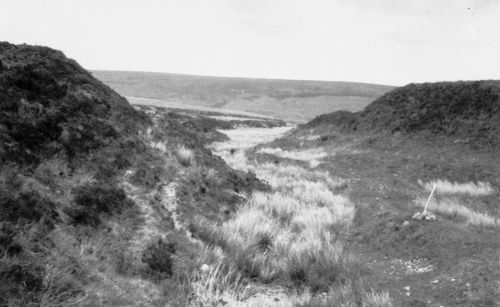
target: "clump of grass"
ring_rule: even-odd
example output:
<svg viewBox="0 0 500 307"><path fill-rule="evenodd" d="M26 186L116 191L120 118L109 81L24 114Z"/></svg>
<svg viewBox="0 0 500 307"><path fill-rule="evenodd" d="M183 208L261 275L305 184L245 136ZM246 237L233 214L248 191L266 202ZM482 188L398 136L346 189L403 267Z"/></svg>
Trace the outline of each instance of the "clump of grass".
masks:
<svg viewBox="0 0 500 307"><path fill-rule="evenodd" d="M209 266L204 270L199 270L192 273L188 280L190 287L192 300L191 298L191 306L215 306L242 301L246 296L245 285L240 274L236 271L227 267L221 263Z"/></svg>
<svg viewBox="0 0 500 307"><path fill-rule="evenodd" d="M435 192L442 194L467 194L473 196L480 196L489 195L495 192L494 188L487 182L478 182L476 183L472 182L464 183L450 182L446 180L434 180L424 184L420 179L418 183L426 189L426 190L431 191L434 185L436 187Z"/></svg>
<svg viewBox="0 0 500 307"><path fill-rule="evenodd" d="M429 210L453 217L459 217L465 219L467 223L474 225L482 226L487 227L494 227L499 225L499 219L493 216L483 212L479 212L475 211L460 203L460 200L456 199L444 198L439 200L431 200L428 207ZM425 206L425 199L421 198L416 200L417 205L421 206Z"/></svg>
<svg viewBox="0 0 500 307"><path fill-rule="evenodd" d="M43 283L43 293L40 300L40 306L61 306L76 305L79 301L83 292L83 273L81 268L75 260L53 253L47 265Z"/></svg>
<svg viewBox="0 0 500 307"><path fill-rule="evenodd" d="M184 146L180 146L177 148L176 155L180 164L186 167L190 166L193 162L194 157L194 153L189 149Z"/></svg>
<svg viewBox="0 0 500 307"><path fill-rule="evenodd" d="M151 147L158 150L162 153L166 153L167 151L167 142L165 141L159 141L157 142L151 141L150 144Z"/></svg>
<svg viewBox="0 0 500 307"><path fill-rule="evenodd" d="M336 201L346 201L341 197L329 199L331 202L320 208L316 203L305 202L293 195L282 194L281 192L267 193L258 192L254 194L250 201L239 209L234 218L223 224L216 232L220 245L224 247L238 268L249 276L259 278L261 282L270 282L277 279L288 280L300 284L304 284L315 289L320 289L325 285L341 278L346 266L352 262L348 254L344 252L342 243L335 238L335 232L349 225L353 216L337 209L345 205Z"/></svg>
<svg viewBox="0 0 500 307"><path fill-rule="evenodd" d="M347 307L363 306L364 307L392 307L393 305L392 300L387 292L382 292L364 291L356 295L351 286L345 286L336 288L331 290L327 293L320 295L316 295L314 296L306 294L301 297L295 298L294 307L328 307L332 306Z"/></svg>

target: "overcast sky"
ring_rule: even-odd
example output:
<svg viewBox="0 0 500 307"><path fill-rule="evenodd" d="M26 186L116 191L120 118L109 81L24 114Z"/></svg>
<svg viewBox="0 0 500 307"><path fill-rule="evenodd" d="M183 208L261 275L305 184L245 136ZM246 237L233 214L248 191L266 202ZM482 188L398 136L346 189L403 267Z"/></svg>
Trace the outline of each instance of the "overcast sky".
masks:
<svg viewBox="0 0 500 307"><path fill-rule="evenodd" d="M245 0L0 0L0 39L11 42L44 45L59 49L88 69L129 70L166 72L209 75L368 82L397 85L415 82L446 80L500 79L500 0Z"/></svg>

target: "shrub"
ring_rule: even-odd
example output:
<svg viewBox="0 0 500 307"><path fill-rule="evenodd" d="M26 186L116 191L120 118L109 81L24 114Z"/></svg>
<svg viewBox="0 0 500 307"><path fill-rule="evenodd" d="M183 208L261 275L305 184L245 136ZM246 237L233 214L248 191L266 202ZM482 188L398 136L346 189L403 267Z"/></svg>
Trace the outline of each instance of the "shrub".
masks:
<svg viewBox="0 0 500 307"><path fill-rule="evenodd" d="M100 223L99 215L102 213L108 214L121 213L125 207L132 206L132 203L127 197L123 189L115 187L104 187L102 182L95 184L90 184L78 187L73 190L74 200L76 207L65 209L65 213L71 217L76 224L86 224L96 226Z"/></svg>
<svg viewBox="0 0 500 307"><path fill-rule="evenodd" d="M9 193L4 192L0 194L0 221L7 221L15 223L22 221L36 222L42 219L43 216L49 216L51 219L56 217L55 204L41 196L37 191L24 191L18 194L13 192Z"/></svg>
<svg viewBox="0 0 500 307"><path fill-rule="evenodd" d="M175 243L167 242L161 239L155 243L149 246L143 253L142 257L142 261L147 264L152 271L160 274L161 275L171 276L173 272L173 261L172 256L176 251L175 247Z"/></svg>
<svg viewBox="0 0 500 307"><path fill-rule="evenodd" d="M158 183L164 181L161 179L166 176L166 171L164 167L160 167L152 166L146 162L142 161L137 163L136 170L130 178L130 182L135 185L144 187L151 188L155 187Z"/></svg>
<svg viewBox="0 0 500 307"><path fill-rule="evenodd" d="M38 293L43 289L43 277L45 272L43 267L28 262L6 258L0 259L0 288L2 291L2 295L0 295L0 305L5 306L19 306L36 305L38 298Z"/></svg>

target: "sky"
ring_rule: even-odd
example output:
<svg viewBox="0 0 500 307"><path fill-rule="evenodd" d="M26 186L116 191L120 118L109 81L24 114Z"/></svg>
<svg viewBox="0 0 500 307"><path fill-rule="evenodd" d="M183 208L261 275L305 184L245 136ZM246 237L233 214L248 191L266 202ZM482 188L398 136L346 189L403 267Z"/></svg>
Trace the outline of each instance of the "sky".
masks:
<svg viewBox="0 0 500 307"><path fill-rule="evenodd" d="M60 50L88 69L143 71L241 77L346 81L399 85L415 82L429 82L451 80L500 79L500 0L205 0L0 0L0 41L44 45Z"/></svg>

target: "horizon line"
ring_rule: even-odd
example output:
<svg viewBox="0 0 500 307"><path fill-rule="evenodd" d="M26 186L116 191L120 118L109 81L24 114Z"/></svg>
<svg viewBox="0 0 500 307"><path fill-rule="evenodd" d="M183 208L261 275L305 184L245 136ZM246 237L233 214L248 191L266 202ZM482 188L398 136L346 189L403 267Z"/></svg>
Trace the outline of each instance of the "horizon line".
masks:
<svg viewBox="0 0 500 307"><path fill-rule="evenodd" d="M199 77L220 78L233 79L243 79L262 80L285 81L311 82L337 83L353 83L371 85L385 86L390 87L400 87L405 85L399 85L376 83L355 81L335 80L309 79L280 78L264 77L231 76L216 75L200 74L193 74L187 73L167 72L153 71L133 70L109 69L99 69L85 68L91 72L95 71L110 72L120 72L143 73L157 74L176 75L188 76Z"/></svg>

